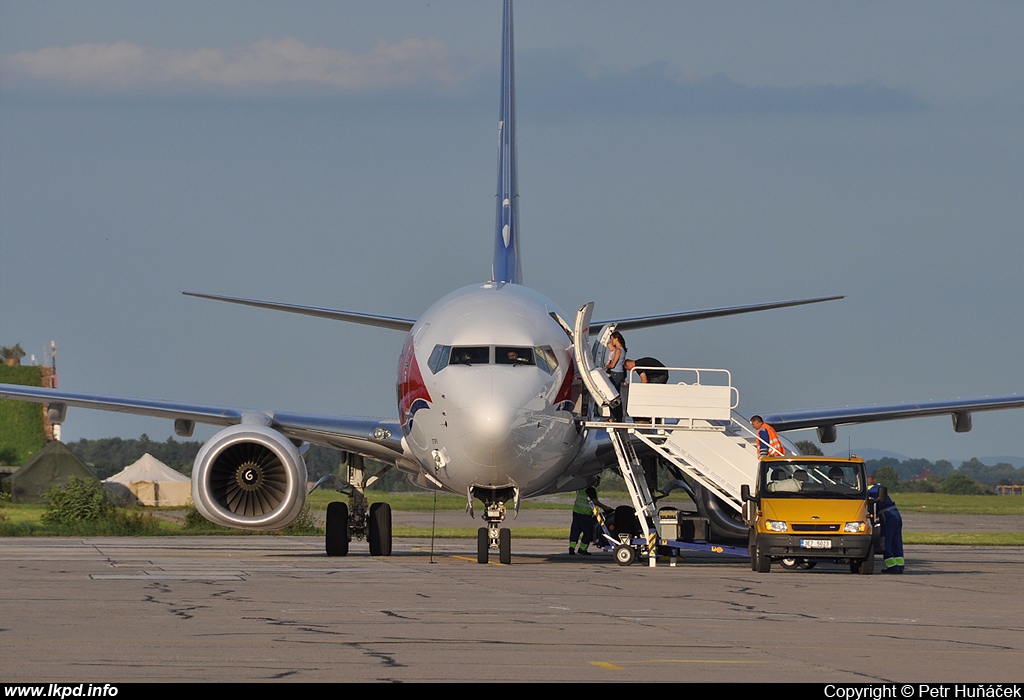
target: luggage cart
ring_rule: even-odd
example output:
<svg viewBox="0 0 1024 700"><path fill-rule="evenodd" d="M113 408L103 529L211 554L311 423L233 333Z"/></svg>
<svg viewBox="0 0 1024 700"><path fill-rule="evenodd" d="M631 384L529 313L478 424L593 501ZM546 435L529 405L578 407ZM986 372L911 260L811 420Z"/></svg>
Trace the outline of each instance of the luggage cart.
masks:
<svg viewBox="0 0 1024 700"><path fill-rule="evenodd" d="M657 558L668 557L670 567L675 567L684 552L693 551L748 558L749 552L747 548L721 545L709 542L710 523L706 518L681 515L677 508L663 507L658 510L658 529L650 530L646 536L637 536L626 523L626 532L622 528L620 509L616 509L615 528L613 532L604 513L590 501L600 532L598 544L604 550L612 549L616 562L621 566L628 566L645 557L649 560L651 566L655 566Z"/></svg>

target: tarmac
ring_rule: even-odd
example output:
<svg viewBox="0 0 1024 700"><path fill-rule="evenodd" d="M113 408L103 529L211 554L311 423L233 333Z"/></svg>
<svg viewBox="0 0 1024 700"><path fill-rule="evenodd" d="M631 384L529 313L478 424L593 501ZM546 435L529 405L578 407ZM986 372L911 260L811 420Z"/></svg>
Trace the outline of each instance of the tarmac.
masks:
<svg viewBox="0 0 1024 700"><path fill-rule="evenodd" d="M632 682L643 681L873 683L1003 683L1024 681L1024 547L909 547L905 575L852 575L845 564L824 564L807 571L752 573L747 559L708 554L688 556L676 566L617 565L609 553L569 557L565 541L514 539L512 564L477 564L474 540L395 539L393 557L369 557L365 543L354 541L348 558L327 558L319 537L217 536L133 538L0 538L0 678L5 682L123 683L128 682L480 682Z"/></svg>
<svg viewBox="0 0 1024 700"><path fill-rule="evenodd" d="M906 532L1024 532L1024 516L1002 515L980 515L934 514L921 510L912 510L905 508L900 510ZM394 524L414 527L435 528L450 527L475 528L483 524L477 511L475 520L463 511L440 511L435 513L420 511L394 511L393 516ZM515 534L516 527L530 527L565 528L567 537L571 514L571 500L564 500L564 508L523 509L515 519L510 512L505 523ZM697 515L692 510L692 503L665 503L680 509L682 515ZM612 501L611 506L620 504Z"/></svg>

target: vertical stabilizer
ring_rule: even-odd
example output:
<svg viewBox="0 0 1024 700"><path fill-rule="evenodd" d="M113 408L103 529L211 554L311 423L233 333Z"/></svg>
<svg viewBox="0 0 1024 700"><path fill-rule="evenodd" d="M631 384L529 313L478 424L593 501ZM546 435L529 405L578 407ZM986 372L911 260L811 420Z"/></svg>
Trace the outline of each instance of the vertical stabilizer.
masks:
<svg viewBox="0 0 1024 700"><path fill-rule="evenodd" d="M503 23L499 140L496 226L494 257L492 267L492 277L495 281L522 284L521 264L519 254L517 164L515 132L514 66L513 61L513 23L512 0L504 0Z"/></svg>

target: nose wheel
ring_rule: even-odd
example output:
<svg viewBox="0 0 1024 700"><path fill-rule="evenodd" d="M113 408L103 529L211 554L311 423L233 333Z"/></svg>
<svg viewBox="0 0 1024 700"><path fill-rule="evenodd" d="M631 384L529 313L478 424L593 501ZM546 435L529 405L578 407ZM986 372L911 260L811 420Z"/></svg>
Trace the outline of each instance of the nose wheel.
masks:
<svg viewBox="0 0 1024 700"><path fill-rule="evenodd" d="M499 554L499 563L504 564L511 564L511 533L509 528L499 528L495 526L479 528L477 539L477 561L481 564L489 563L490 549L497 549Z"/></svg>
<svg viewBox="0 0 1024 700"><path fill-rule="evenodd" d="M477 561L481 564L488 564L491 550L498 550L500 564L511 564L511 529L499 527L506 517L505 502L513 500L518 513L519 493L517 488L512 487L490 488L477 486L470 489L467 494L467 512L473 513L473 498L479 499L485 505L482 517L487 526L479 528L477 538Z"/></svg>

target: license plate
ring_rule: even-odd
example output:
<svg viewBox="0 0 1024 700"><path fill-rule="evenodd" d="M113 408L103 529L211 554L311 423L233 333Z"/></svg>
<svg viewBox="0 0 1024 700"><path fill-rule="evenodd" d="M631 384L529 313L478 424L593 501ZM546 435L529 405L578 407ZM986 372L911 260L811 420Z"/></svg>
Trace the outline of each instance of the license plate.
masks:
<svg viewBox="0 0 1024 700"><path fill-rule="evenodd" d="M800 540L800 545L802 548L815 549L829 549L833 546L831 540L809 539Z"/></svg>

